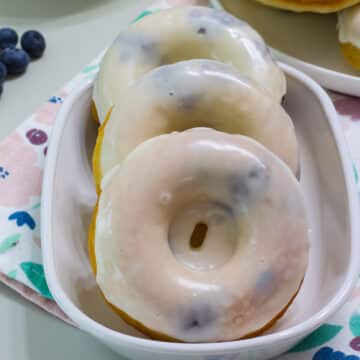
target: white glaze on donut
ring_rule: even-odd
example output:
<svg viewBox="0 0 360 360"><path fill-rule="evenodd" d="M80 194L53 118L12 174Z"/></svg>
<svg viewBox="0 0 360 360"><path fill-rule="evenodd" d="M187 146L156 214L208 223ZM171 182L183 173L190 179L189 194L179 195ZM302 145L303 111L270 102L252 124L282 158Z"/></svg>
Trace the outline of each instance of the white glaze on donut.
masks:
<svg viewBox="0 0 360 360"><path fill-rule="evenodd" d="M194 127L209 127L229 133L237 133L252 137L267 147L281 158L295 173L298 169L298 146L292 122L280 104L257 87L251 80L238 74L233 67L211 60L190 60L170 65L163 66L152 71L145 75L132 86L128 90L119 103L114 109L105 127L101 145L100 160L98 165L100 169L99 173L106 174L112 167L126 158L127 154L142 142L152 137L174 131L181 131Z"/></svg>
<svg viewBox="0 0 360 360"><path fill-rule="evenodd" d="M356 5L339 12L338 18L339 40L342 43L349 43L355 46L360 49L360 5Z"/></svg>
<svg viewBox="0 0 360 360"><path fill-rule="evenodd" d="M265 326L283 310L297 291L305 274L308 256L308 231L301 191L298 182L287 166L265 148L250 138L239 135L231 135L204 128L197 128L183 132L159 136L140 144L110 176L101 194L96 222L95 249L97 264L97 282L109 302L148 328L180 340L190 342L224 341L238 339ZM208 231L202 246L195 250L191 248L189 238L196 222L207 223Z"/></svg>
<svg viewBox="0 0 360 360"><path fill-rule="evenodd" d="M274 62L265 43L258 33L247 24L223 11L204 7L188 6L164 10L145 17L120 34L103 58L98 76L95 83L93 97L101 123L110 108L116 103L126 91L127 87L150 70L162 65L195 58L209 58L233 65L239 72L251 78L266 90L279 102L286 91L286 84L284 75Z"/></svg>

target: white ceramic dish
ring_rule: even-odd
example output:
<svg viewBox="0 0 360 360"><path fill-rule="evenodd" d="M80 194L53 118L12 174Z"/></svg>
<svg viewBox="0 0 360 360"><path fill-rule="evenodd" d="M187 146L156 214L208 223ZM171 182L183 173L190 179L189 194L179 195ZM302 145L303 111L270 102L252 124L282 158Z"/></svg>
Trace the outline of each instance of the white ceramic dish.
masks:
<svg viewBox="0 0 360 360"><path fill-rule="evenodd" d="M271 47L276 58L305 72L326 88L351 95L360 96L360 72L352 69L341 54L337 36L337 14L322 15L305 13L299 14L266 7L253 0L225 0L224 4L227 11L246 21L259 31ZM211 0L214 7L223 8L221 0Z"/></svg>
<svg viewBox="0 0 360 360"><path fill-rule="evenodd" d="M298 297L287 313L266 335L252 339L223 343L201 344L186 344L168 343L149 340L121 321L106 305L97 288L89 263L87 251L87 232L92 210L96 199L91 170L91 155L96 135L96 126L90 117L91 84L81 87L68 98L57 118L48 153L43 185L42 218L43 257L48 285L58 304L79 327L93 335L116 351L130 358L162 360L200 359L204 360L267 359L287 350L336 312L346 299L354 285L358 272L356 256L359 252L358 235L358 207L352 170L343 137L333 105L327 95L312 79L285 65L281 65L287 75L288 89L284 104L294 121L301 148L301 183L305 196L307 210L312 230L310 262L303 286Z"/></svg>

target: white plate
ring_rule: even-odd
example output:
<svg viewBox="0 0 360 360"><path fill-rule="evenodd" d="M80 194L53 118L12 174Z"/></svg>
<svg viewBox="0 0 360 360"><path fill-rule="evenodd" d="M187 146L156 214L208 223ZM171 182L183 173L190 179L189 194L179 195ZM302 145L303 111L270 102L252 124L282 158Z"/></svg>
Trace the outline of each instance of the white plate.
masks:
<svg viewBox="0 0 360 360"><path fill-rule="evenodd" d="M360 96L360 72L351 68L341 54L337 34L337 14L322 15L305 13L301 14L275 9L259 4L254 0L212 0L213 6L222 8L222 3L228 11L246 21L259 31L266 41L271 47L276 58L301 70L311 76L323 86L329 89L353 95Z"/></svg>
<svg viewBox="0 0 360 360"><path fill-rule="evenodd" d="M288 66L282 65L287 75L288 89L284 105L294 121L301 151L301 184L305 197L307 210L312 230L309 268L299 295L285 316L264 336L247 340L213 344L180 344L159 342L146 339L136 331L125 324L113 313L100 295L90 268L87 249L87 234L92 211L96 198L91 169L91 156L97 131L96 126L90 117L91 84L76 90L65 103L56 121L48 154L43 185L41 225L42 223L43 256L47 280L51 291L60 306L81 328L90 333L118 352L135 359L171 360L176 359L230 359L266 359L285 351L317 327L338 310L349 294L357 277L358 269L356 257L359 251L357 222L358 218L358 205L355 195L355 187L352 170L343 137L332 103L323 90L311 79Z"/></svg>

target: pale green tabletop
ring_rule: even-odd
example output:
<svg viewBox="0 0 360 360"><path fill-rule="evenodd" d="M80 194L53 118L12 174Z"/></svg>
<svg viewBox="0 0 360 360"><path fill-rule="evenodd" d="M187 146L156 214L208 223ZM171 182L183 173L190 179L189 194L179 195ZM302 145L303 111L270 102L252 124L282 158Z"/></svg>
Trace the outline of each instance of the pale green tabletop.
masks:
<svg viewBox="0 0 360 360"><path fill-rule="evenodd" d="M0 26L13 26L20 32L27 29L40 29L45 35L48 43L48 47L44 58L30 64L26 74L14 80L6 82L3 95L0 101L0 139L8 134L51 95L54 91L74 75L101 50L140 9L151 2L151 0L16 0L0 0ZM120 359L116 355L92 338L52 317L20 297L3 285L0 285L0 360L76 360L80 359L93 360L107 360Z"/></svg>

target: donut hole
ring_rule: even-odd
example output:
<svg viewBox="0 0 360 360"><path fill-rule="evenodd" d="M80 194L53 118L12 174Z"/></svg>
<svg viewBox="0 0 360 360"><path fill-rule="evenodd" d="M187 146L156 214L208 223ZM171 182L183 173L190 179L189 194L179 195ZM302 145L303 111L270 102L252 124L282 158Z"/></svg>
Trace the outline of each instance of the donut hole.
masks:
<svg viewBox="0 0 360 360"><path fill-rule="evenodd" d="M195 225L195 226L190 239L190 246L193 250L197 250L200 249L204 242L208 231L208 225L204 223L200 222Z"/></svg>
<svg viewBox="0 0 360 360"><path fill-rule="evenodd" d="M227 263L234 253L237 243L238 230L237 225L233 211L229 206L216 202L209 201L200 202L195 201L178 210L174 215L170 224L168 236L169 246L175 258L183 265L194 270L203 271L207 271L215 269Z"/></svg>

